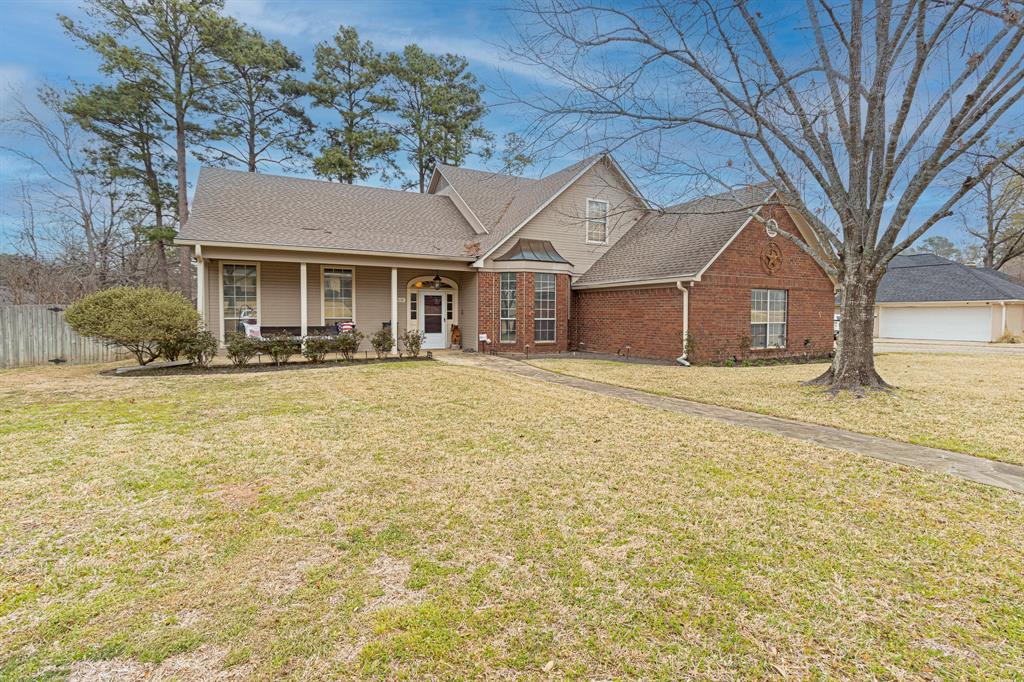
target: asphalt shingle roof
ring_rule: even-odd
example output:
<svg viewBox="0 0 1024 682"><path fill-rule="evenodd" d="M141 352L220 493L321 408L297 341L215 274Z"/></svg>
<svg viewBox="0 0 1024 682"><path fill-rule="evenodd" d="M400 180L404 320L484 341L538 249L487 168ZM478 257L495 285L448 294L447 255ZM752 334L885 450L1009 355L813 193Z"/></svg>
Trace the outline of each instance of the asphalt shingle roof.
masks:
<svg viewBox="0 0 1024 682"><path fill-rule="evenodd" d="M473 261L475 254L469 251L479 238L449 197L215 168L203 168L200 172L190 217L179 234L179 239L192 241L317 248L440 256Z"/></svg>
<svg viewBox="0 0 1024 682"><path fill-rule="evenodd" d="M584 285L667 279L695 274L708 264L739 230L748 219L752 210L762 205L772 191L771 186L764 183L690 201L659 211L651 211L609 249L576 283Z"/></svg>
<svg viewBox="0 0 1024 682"><path fill-rule="evenodd" d="M991 269L971 267L930 254L898 255L891 261L885 274L880 282L876 300L882 303L999 300L1024 300L1024 286L1016 283L1006 275Z"/></svg>
<svg viewBox="0 0 1024 682"><path fill-rule="evenodd" d="M478 237L484 251L491 249L514 231L576 176L603 157L603 152L586 158L561 170L538 179L531 179L488 172L476 171L443 165L438 168L481 222L488 233Z"/></svg>

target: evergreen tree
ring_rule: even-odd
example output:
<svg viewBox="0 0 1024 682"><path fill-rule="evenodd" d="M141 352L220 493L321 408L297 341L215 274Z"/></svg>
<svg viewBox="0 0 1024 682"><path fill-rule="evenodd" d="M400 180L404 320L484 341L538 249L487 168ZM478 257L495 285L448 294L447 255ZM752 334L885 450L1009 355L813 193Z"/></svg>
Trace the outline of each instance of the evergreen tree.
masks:
<svg viewBox="0 0 1024 682"><path fill-rule="evenodd" d="M462 164L472 151L475 143L485 144L477 153L490 157L492 136L481 124L486 108L482 101L483 87L468 70L468 63L463 57L449 54L438 56L426 52L417 45L408 45L401 54L390 55L387 60L389 75L388 91L395 103L399 121L395 130L407 159L416 171L416 179L408 184L423 191L436 163Z"/></svg>
<svg viewBox="0 0 1024 682"><path fill-rule="evenodd" d="M240 25L224 28L224 39L215 48L223 63L224 72L228 77L217 92L216 100L209 105L215 117L213 126L201 157L219 163L240 163L250 172L256 172L261 164L290 165L296 158L305 154L307 140L314 126L305 113L300 99L306 95L306 86L295 77L302 69L301 58L278 41L268 41L259 33Z"/></svg>
<svg viewBox="0 0 1024 682"><path fill-rule="evenodd" d="M135 83L121 82L112 87L96 86L88 90L80 89L66 104L65 109L83 129L95 135L102 144L91 151L95 172L114 179L125 179L138 188L149 210L139 219L135 230L155 245L160 282L165 287L170 287L170 274L165 251L175 236L175 229L168 219L177 196L172 179L176 166L174 158L166 147L167 126L155 99L158 88L153 81L141 80Z"/></svg>
<svg viewBox="0 0 1024 682"><path fill-rule="evenodd" d="M88 0L87 13L94 23L93 27L86 27L63 15L58 17L68 33L94 50L102 59L101 70L128 85L151 89L153 104L167 122L173 137L177 199L175 204L179 225L188 218L187 185L187 136L202 134L194 118L203 110L215 90L223 84L225 78L214 49L232 23L220 15L224 0ZM179 250L180 286L183 292L190 295L192 281L190 257L187 247Z"/></svg>
<svg viewBox="0 0 1024 682"><path fill-rule="evenodd" d="M339 124L326 130L326 139L314 161L314 170L319 175L350 184L379 173L386 178L394 168L393 155L398 149L398 141L381 120L380 115L394 108L394 102L385 95L382 88L386 73L382 59L369 41L361 43L355 28L341 26L331 43L320 43L315 49L315 72L308 88L316 106L334 111L340 116Z"/></svg>

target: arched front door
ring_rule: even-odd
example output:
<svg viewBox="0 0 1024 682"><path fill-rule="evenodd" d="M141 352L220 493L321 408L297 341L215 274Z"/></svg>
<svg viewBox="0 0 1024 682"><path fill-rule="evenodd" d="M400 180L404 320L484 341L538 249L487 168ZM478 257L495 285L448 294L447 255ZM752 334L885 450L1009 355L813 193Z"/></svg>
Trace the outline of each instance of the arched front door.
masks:
<svg viewBox="0 0 1024 682"><path fill-rule="evenodd" d="M449 278L441 278L439 286L435 284L432 277L420 277L411 281L408 286L409 318L410 328L416 329L424 334L423 349L442 349L448 347L450 343L452 325L458 324L458 284Z"/></svg>

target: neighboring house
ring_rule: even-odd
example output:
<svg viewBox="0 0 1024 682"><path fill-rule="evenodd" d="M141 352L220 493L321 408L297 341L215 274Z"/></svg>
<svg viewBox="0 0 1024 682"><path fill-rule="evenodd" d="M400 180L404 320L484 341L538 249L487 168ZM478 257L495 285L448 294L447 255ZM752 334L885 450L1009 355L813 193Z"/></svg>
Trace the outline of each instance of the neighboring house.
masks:
<svg viewBox="0 0 1024 682"><path fill-rule="evenodd" d="M1015 282L1005 274L991 269L971 267L930 254L900 255L893 259L881 281L877 295L876 336L885 338L992 342L1007 332L1016 335L1024 334L1024 286Z"/></svg>
<svg viewBox="0 0 1024 682"><path fill-rule="evenodd" d="M313 333L340 321L352 321L367 335L394 321L397 333L416 328L426 333L425 348L446 348L458 340L465 350L543 353L573 348L673 360L682 353L684 329L692 333L693 360L828 353L832 347L833 283L811 257L780 234L773 237L752 212L757 208L817 249L806 223L777 204L767 186L755 186L661 211L652 210L611 156L601 153L537 180L439 165L425 194L209 168L200 171L192 212L175 243L193 246L198 264L198 306L209 328L222 339L237 328L240 310L254 308L263 329Z"/></svg>

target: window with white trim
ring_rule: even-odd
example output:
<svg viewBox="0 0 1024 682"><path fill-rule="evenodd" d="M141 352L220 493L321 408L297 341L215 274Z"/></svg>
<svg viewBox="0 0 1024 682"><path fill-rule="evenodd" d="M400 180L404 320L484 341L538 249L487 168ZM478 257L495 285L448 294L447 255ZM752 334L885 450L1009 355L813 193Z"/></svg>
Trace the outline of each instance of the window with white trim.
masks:
<svg viewBox="0 0 1024 682"><path fill-rule="evenodd" d="M411 320L417 320L417 315L418 297L417 292L410 292L409 297L409 315Z"/></svg>
<svg viewBox="0 0 1024 682"><path fill-rule="evenodd" d="M258 268L256 264L223 263L222 267L223 329L224 337L237 333L245 333L241 320L250 317L257 318L258 308Z"/></svg>
<svg viewBox="0 0 1024 682"><path fill-rule="evenodd" d="M587 225L586 242L596 244L606 244L608 236L607 232L608 210L608 202L603 200L587 199Z"/></svg>
<svg viewBox="0 0 1024 682"><path fill-rule="evenodd" d="M787 290L762 289L752 289L751 296L751 348L756 349L786 348L788 295Z"/></svg>
<svg viewBox="0 0 1024 682"><path fill-rule="evenodd" d="M514 343L516 339L516 273L505 272L500 275L500 342L505 343Z"/></svg>
<svg viewBox="0 0 1024 682"><path fill-rule="evenodd" d="M556 275L552 273L535 273L534 327L535 331L534 338L535 342L554 342L556 335L555 317L556 285Z"/></svg>
<svg viewBox="0 0 1024 682"><path fill-rule="evenodd" d="M332 325L338 322L354 322L354 315L353 270L349 268L332 268L324 267L323 272L323 315L325 325Z"/></svg>

